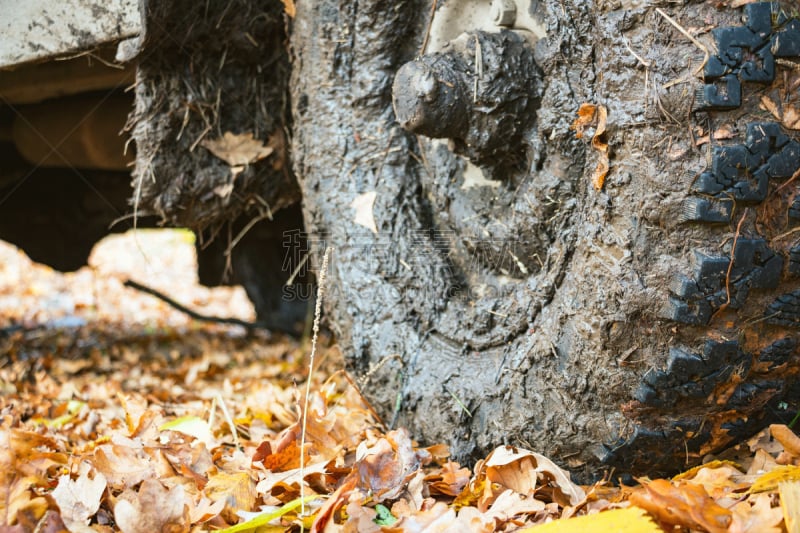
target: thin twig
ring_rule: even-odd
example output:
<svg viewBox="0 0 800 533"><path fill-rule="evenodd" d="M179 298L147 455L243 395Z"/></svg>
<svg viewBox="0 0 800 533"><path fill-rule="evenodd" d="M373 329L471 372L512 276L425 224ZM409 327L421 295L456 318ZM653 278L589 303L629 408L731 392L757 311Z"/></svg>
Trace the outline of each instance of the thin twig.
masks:
<svg viewBox="0 0 800 533"><path fill-rule="evenodd" d="M437 0L433 0L432 3L427 27L424 39L419 53L420 55L424 54L427 46L437 5Z"/></svg>
<svg viewBox="0 0 800 533"><path fill-rule="evenodd" d="M324 294L324 290L329 257L333 249L330 247L325 249L319 275L313 325L313 331L308 374L304 401L300 449L300 483L301 511L300 516L305 516L305 484L304 479L305 457L305 443L310 392L314 360L316 350L321 312L322 301Z"/></svg>
<svg viewBox="0 0 800 533"><path fill-rule="evenodd" d="M223 255L230 256L233 249L250 230L259 222L266 219L271 220L273 219L273 215L268 205L266 210L262 211L259 215L250 220L234 239L230 241Z"/></svg>
<svg viewBox="0 0 800 533"><path fill-rule="evenodd" d="M124 283L124 286L135 289L155 297L163 301L172 307L198 321L238 325L250 329L256 329L262 327L257 323L249 322L233 317L217 317L201 314L188 308L153 288L148 287L128 278Z"/></svg>
<svg viewBox="0 0 800 533"><path fill-rule="evenodd" d="M708 48L700 42L694 37L684 28L662 10L656 7L656 11L681 33L686 37L697 47L703 52L705 56L703 61L699 67L693 73L695 76L706 64L710 55Z"/></svg>
<svg viewBox="0 0 800 533"><path fill-rule="evenodd" d="M789 180L788 180L776 189L773 194L774 195L778 193L782 190L788 186L800 177L800 169L799 169L793 173Z"/></svg>
<svg viewBox="0 0 800 533"><path fill-rule="evenodd" d="M715 312L714 316L716 316L723 312L729 305L731 301L730 278L735 260L735 253L739 236L740 236L741 228L748 214L748 209L746 209L737 225L731 250L729 264L726 273L725 283L726 293L726 302L721 305L719 309Z"/></svg>

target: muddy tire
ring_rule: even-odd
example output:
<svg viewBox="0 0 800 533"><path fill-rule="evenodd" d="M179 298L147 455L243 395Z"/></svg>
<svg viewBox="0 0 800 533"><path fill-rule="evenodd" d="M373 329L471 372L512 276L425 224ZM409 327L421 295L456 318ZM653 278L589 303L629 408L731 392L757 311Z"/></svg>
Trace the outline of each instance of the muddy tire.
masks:
<svg viewBox="0 0 800 533"><path fill-rule="evenodd" d="M424 442L447 441L461 461L476 457L499 443L522 445L553 455L579 474L614 466L618 472L669 473L724 447L772 421L789 421L800 408L797 373L800 368L800 237L798 233L800 140L793 118L799 104L800 22L779 4L751 4L741 10L694 3L667 12L682 27L716 27L697 37L718 50L704 65L703 53L654 8L622 9L574 0L531 3L548 34L531 47L541 73L514 136L500 155L470 153L459 133L448 133L450 144L403 131L392 110L392 83L398 68L418 56L426 33L429 2L299 2L293 30L294 65L292 83L295 173L301 178L306 224L316 241L317 258L326 246L334 247L325 304L349 365L388 424L408 426ZM583 102L606 106L611 169L600 191L591 182L601 154L570 129ZM374 232L364 220L364 204L374 192ZM485 66L482 75L502 84L502 75ZM475 57L475 37L462 46Z"/></svg>

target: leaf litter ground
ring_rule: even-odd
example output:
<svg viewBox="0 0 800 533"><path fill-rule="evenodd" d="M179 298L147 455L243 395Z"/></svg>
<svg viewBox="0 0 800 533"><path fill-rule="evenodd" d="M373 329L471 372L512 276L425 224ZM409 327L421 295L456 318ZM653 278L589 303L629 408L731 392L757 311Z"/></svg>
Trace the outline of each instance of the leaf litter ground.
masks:
<svg viewBox="0 0 800 533"><path fill-rule="evenodd" d="M662 531L761 532L798 531L800 499L800 438L787 426L773 426L747 442L671 479L641 479L635 488L604 483L579 487L553 461L531 450L500 446L470 469L449 460L446 445L419 446L405 429L388 429L359 394L356 383L343 371L342 357L332 339L323 337L312 377L304 448L300 436L309 343L261 333L247 335L240 327L200 325L155 299L122 286L131 275L204 313L252 320L253 311L240 288L205 289L196 284L192 241L186 232L142 232L108 239L97 248L88 267L66 276L34 263L13 247L0 245L0 466L0 532L115 531L129 532L226 530L231 531L421 532L508 531L564 532L591 531L652 532Z"/></svg>

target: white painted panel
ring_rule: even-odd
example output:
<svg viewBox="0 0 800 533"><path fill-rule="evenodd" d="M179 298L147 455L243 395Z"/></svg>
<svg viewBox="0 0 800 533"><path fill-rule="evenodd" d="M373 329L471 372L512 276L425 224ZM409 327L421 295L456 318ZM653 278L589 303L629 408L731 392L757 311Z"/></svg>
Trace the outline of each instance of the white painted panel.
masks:
<svg viewBox="0 0 800 533"><path fill-rule="evenodd" d="M42 59L76 53L106 43L138 35L142 29L137 0L0 0L0 68Z"/></svg>

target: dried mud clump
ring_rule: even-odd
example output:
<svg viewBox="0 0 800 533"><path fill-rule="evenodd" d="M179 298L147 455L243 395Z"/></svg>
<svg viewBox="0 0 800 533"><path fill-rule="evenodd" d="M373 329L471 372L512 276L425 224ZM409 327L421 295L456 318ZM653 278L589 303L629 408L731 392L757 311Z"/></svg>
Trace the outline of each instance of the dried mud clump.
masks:
<svg viewBox="0 0 800 533"><path fill-rule="evenodd" d="M136 106L129 123L137 148L133 203L136 215L156 215L166 224L214 231L224 223L243 215L267 217L273 212L299 200L299 191L286 160L287 99L286 92L289 69L283 6L278 0L263 2L238 0L200 4L188 1L146 2L143 11L145 30L139 46L136 88ZM263 147L249 155L234 154L228 157L208 148L221 140L238 139Z"/></svg>

